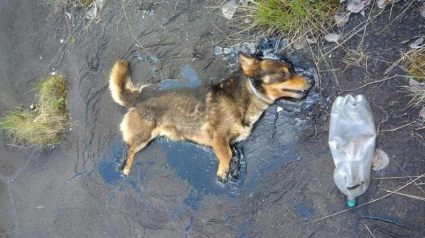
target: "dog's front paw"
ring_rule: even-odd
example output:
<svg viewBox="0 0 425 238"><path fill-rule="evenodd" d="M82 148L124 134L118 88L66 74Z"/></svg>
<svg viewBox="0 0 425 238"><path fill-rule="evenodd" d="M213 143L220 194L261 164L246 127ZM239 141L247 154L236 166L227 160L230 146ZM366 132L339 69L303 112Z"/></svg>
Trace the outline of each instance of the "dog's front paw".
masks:
<svg viewBox="0 0 425 238"><path fill-rule="evenodd" d="M218 171L217 172L217 177L220 182L226 183L227 181L229 170L229 166L225 167L224 166L220 166Z"/></svg>
<svg viewBox="0 0 425 238"><path fill-rule="evenodd" d="M124 166L123 173L125 176L129 176L128 175L130 171L130 169L126 166Z"/></svg>

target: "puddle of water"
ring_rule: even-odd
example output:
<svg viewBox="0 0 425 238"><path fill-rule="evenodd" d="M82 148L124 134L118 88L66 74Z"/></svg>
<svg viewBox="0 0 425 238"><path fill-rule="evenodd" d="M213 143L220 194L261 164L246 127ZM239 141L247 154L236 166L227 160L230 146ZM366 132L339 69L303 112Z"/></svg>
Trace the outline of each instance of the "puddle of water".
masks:
<svg viewBox="0 0 425 238"><path fill-rule="evenodd" d="M233 182L229 180L227 184L223 184L216 179L216 172L218 165L218 161L212 149L208 147L200 146L187 142L170 142L165 138L159 138L147 147L148 153L154 149L159 147L167 156L167 162L176 173L179 178L186 181L192 186L194 190L190 191L190 195L182 201L184 205L194 210L198 209L205 195L227 193L235 199L240 193L243 186L246 175L246 164L244 159L241 159L241 171L240 176L237 181ZM99 174L104 182L115 187L120 185L123 189L123 182L133 188L136 192L140 192L140 186L144 186L142 182L150 178L151 173L149 168L156 164L155 159L146 161L145 163L137 162L138 156L136 155L136 160L132 170L133 172L126 178L119 169L127 155L127 147L121 137L112 141L106 151L103 155L98 167ZM91 177L92 172L86 175ZM138 169L140 173L135 173Z"/></svg>
<svg viewBox="0 0 425 238"><path fill-rule="evenodd" d="M98 168L99 173L105 183L116 186L120 181L124 180L124 175L123 177L122 172L118 169L122 164L127 155L127 147L121 138L116 138L118 139L113 140L108 148L106 152L103 156Z"/></svg>
<svg viewBox="0 0 425 238"><path fill-rule="evenodd" d="M268 128L271 118L266 118L259 123L253 134L243 146L245 158L241 158L241 164L240 177L234 182L229 180L225 185L218 181L216 177L216 172L218 165L218 161L215 154L211 148L187 142L177 142L169 141L165 138L160 138L156 140L143 150L150 151L155 148L159 147L166 154L167 162L176 173L179 178L186 181L196 190L195 195L192 194L183 201L184 204L194 210L198 208L204 196L213 194L214 195L225 193L231 197L236 199L243 189L255 189L257 179L265 176L271 171L280 167L283 163L296 160L298 158L292 154L290 148L294 145L295 141L292 136L293 132L286 129L276 133L276 138L265 138L263 133L258 133ZM113 140L103 155L98 167L98 171L102 179L109 185L117 186L123 181L137 191L140 191L140 186L143 186L143 182L150 177L150 167L156 165L155 158L148 160L144 163L137 161L137 154L132 174L126 178L124 177L119 169L127 155L127 147L120 137ZM137 173L134 172L137 168L141 170ZM264 143L267 146L257 146ZM86 176L91 176L91 172Z"/></svg>
<svg viewBox="0 0 425 238"><path fill-rule="evenodd" d="M168 163L174 168L177 174L181 179L186 181L194 187L198 192L198 194L219 194L224 192L229 189L227 188L217 181L216 172L218 165L218 161L211 148L199 146L195 144L187 142L170 142L165 138L160 138L151 145L157 145L161 147L166 154ZM192 196L191 200L194 200Z"/></svg>
<svg viewBox="0 0 425 238"><path fill-rule="evenodd" d="M193 88L199 86L201 83L201 81L194 70L193 70L189 64L185 66L184 67L182 73L182 79L165 79L161 81L159 85L159 89L167 89L186 88Z"/></svg>

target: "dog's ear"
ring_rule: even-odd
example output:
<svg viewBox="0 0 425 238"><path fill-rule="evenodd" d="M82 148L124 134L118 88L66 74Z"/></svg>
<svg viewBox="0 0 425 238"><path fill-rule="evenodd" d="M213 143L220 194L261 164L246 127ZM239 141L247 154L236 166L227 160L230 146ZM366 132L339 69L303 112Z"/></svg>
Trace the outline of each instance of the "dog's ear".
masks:
<svg viewBox="0 0 425 238"><path fill-rule="evenodd" d="M255 71L257 71L259 67L258 64L258 62L253 58L241 52L239 52L238 55L239 60L241 64L241 67L245 75L252 77L255 75Z"/></svg>

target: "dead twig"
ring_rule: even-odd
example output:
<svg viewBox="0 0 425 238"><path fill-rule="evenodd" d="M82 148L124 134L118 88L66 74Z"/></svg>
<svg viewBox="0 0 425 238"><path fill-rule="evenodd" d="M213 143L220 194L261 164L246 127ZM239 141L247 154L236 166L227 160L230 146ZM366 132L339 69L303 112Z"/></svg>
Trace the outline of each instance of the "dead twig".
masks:
<svg viewBox="0 0 425 238"><path fill-rule="evenodd" d="M223 34L230 43L232 46L233 44L231 40L225 32L224 32L219 28L212 22L211 22L215 28Z"/></svg>
<svg viewBox="0 0 425 238"><path fill-rule="evenodd" d="M364 85L354 89L346 90L342 90L342 92L351 92L356 91L363 88L373 84L375 84L387 81L387 80L392 79L399 76L400 75L394 75L394 76L383 78L385 79L380 80L367 83Z"/></svg>
<svg viewBox="0 0 425 238"><path fill-rule="evenodd" d="M416 122L413 122L415 121L411 122L396 128L385 130L381 130L378 132L393 132L397 130L401 129L410 125Z"/></svg>
<svg viewBox="0 0 425 238"><path fill-rule="evenodd" d="M382 177L374 178L372 179L379 180L394 179L405 179L418 177L420 176L406 176L404 177Z"/></svg>
<svg viewBox="0 0 425 238"><path fill-rule="evenodd" d="M29 147L16 145L10 144L5 144L8 146L16 147L20 148L24 148L27 149L31 147Z"/></svg>
<svg viewBox="0 0 425 238"><path fill-rule="evenodd" d="M393 193L399 195L400 195L411 198L416 199L421 201L425 201L425 198L423 197L416 196L402 193L396 192L394 191L384 190L389 193Z"/></svg>
<svg viewBox="0 0 425 238"><path fill-rule="evenodd" d="M410 178L410 180L413 180L413 178L409 176L409 174L402 168L398 162L393 159L394 158L389 157L403 172L404 174ZM425 191L415 183L415 184L421 192L425 194Z"/></svg>
<svg viewBox="0 0 425 238"><path fill-rule="evenodd" d="M365 223L364 225L369 232L372 236L374 238L375 238L375 237L371 231Z"/></svg>

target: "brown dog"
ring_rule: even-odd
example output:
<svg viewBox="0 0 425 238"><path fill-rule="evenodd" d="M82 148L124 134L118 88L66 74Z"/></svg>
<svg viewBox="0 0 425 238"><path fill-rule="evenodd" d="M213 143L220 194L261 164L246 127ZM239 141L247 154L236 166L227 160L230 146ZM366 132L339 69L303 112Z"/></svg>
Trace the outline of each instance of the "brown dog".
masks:
<svg viewBox="0 0 425 238"><path fill-rule="evenodd" d="M241 64L241 69L232 74L229 78L216 85L202 85L196 88L169 90L141 93L143 88L137 89L132 85L128 61L120 60L116 62L111 72L109 86L114 100L119 104L129 108L120 126L125 143L130 147L127 160L123 170L124 175L129 175L135 154L142 149L152 140L160 136L166 136L172 140L185 140L212 147L219 161L217 175L221 181L226 183L232 154L230 144L247 139L254 124L266 109L279 98L286 97L299 99L305 96L307 91L311 88L311 82L295 73L286 65L274 60L267 60L258 61L242 53L238 53Z"/></svg>

